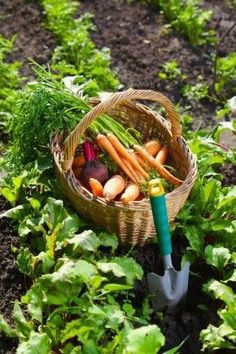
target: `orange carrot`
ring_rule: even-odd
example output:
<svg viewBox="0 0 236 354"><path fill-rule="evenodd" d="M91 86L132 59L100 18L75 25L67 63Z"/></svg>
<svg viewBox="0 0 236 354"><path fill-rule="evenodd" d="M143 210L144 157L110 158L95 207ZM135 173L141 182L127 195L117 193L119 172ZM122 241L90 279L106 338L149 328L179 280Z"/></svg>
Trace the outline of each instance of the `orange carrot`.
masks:
<svg viewBox="0 0 236 354"><path fill-rule="evenodd" d="M102 197L103 195L103 187L101 183L97 180L93 178L89 178L89 184L92 190L93 195L98 197Z"/></svg>
<svg viewBox="0 0 236 354"><path fill-rule="evenodd" d="M100 148L106 151L113 159L118 165L126 174L133 182L136 182L132 175L131 176L130 172L124 164L117 152L112 145L106 136L102 134L98 134L96 140L97 138L97 142Z"/></svg>
<svg viewBox="0 0 236 354"><path fill-rule="evenodd" d="M150 155L155 156L156 156L156 155L161 148L162 147L159 141L157 140L152 140L148 141L148 142L144 144L145 149L147 150Z"/></svg>
<svg viewBox="0 0 236 354"><path fill-rule="evenodd" d="M86 161L85 160L84 154L82 154L75 156L75 157L73 161L72 168L80 167L84 165Z"/></svg>
<svg viewBox="0 0 236 354"><path fill-rule="evenodd" d="M136 183L130 182L127 186L124 192L121 197L121 200L123 204L128 204L133 201L139 196L140 192L139 188Z"/></svg>
<svg viewBox="0 0 236 354"><path fill-rule="evenodd" d="M144 169L145 170L149 170L150 168L142 158L135 152L134 151L133 149L130 149L129 152L133 158L137 160L139 163Z"/></svg>
<svg viewBox="0 0 236 354"><path fill-rule="evenodd" d="M148 175L140 165L138 161L135 159L133 159L129 152L126 149L120 142L117 138L117 137L110 133L108 133L107 136L108 139L113 146L115 150L116 150L118 154L124 156L125 159L130 162L130 163L141 175L147 179L148 177Z"/></svg>
<svg viewBox="0 0 236 354"><path fill-rule="evenodd" d="M126 183L124 178L120 175L113 175L105 184L103 190L103 195L107 201L113 200L113 199L125 189Z"/></svg>
<svg viewBox="0 0 236 354"><path fill-rule="evenodd" d="M136 158L141 166L147 171L151 170L150 169L150 166L145 162L147 161L144 161L136 152L135 154Z"/></svg>
<svg viewBox="0 0 236 354"><path fill-rule="evenodd" d="M161 163L163 165L165 162L167 158L168 153L168 149L166 145L164 145L159 151L156 156L155 159Z"/></svg>
<svg viewBox="0 0 236 354"><path fill-rule="evenodd" d="M172 175L166 168L161 165L159 161L158 161L152 156L142 147L138 145L134 145L133 147L135 151L137 151L143 159L145 159L152 167L156 168L157 172L168 181L174 185L180 185L183 181Z"/></svg>
<svg viewBox="0 0 236 354"><path fill-rule="evenodd" d="M133 179L136 183L140 183L139 182L143 177L138 174L134 169L130 162L128 161L122 156L123 157L120 157L124 165L130 173L131 176L132 174Z"/></svg>

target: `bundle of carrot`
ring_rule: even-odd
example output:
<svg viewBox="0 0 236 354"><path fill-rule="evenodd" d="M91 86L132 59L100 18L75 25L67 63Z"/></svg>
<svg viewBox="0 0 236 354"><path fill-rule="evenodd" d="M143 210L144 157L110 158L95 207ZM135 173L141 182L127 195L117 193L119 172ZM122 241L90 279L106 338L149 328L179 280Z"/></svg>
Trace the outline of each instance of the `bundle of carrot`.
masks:
<svg viewBox="0 0 236 354"><path fill-rule="evenodd" d="M104 198L107 202L118 198L122 203L126 205L140 198L143 183L147 182L150 178L150 172L154 170L169 183L175 186L181 185L182 181L169 172L167 168L163 166L167 159L168 149L166 145L162 146L158 140L149 141L142 146L134 144L131 149L127 149L119 140L116 136L111 133L99 134L96 137L96 142L101 151L109 156L119 168L119 172L111 176L109 171L109 167L99 161L95 152L94 144L88 140L83 143L83 153L75 157L73 165L74 174L86 188L90 189L95 196Z"/></svg>

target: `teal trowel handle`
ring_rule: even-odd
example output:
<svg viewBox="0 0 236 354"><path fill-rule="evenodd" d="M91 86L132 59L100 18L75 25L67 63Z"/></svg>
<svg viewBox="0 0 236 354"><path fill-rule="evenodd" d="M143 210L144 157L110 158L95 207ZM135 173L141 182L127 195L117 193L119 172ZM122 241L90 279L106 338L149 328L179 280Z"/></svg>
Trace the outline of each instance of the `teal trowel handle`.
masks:
<svg viewBox="0 0 236 354"><path fill-rule="evenodd" d="M150 196L150 200L152 209L153 217L156 230L159 237L158 238L159 245L160 249L160 252L162 256L171 254L172 253L172 249L170 233L167 210L165 194L160 195Z"/></svg>

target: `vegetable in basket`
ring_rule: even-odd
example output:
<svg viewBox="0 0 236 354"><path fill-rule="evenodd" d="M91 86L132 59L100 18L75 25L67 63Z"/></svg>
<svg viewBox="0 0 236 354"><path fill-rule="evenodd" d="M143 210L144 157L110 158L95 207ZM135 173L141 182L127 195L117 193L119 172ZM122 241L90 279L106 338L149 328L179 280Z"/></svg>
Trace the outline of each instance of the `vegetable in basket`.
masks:
<svg viewBox="0 0 236 354"><path fill-rule="evenodd" d="M159 151L156 156L155 159L160 163L163 165L165 162L167 158L168 153L168 149L166 145L164 145Z"/></svg>
<svg viewBox="0 0 236 354"><path fill-rule="evenodd" d="M109 201L113 200L118 195L125 189L126 183L125 178L120 175L113 175L105 184L103 190L103 195L106 200Z"/></svg>
<svg viewBox="0 0 236 354"><path fill-rule="evenodd" d="M162 176L163 177L169 182L176 186L180 185L183 181L179 179L173 175L156 159L151 155L148 153L146 149L140 146L135 144L133 147L136 152L153 167L157 170L161 177Z"/></svg>
<svg viewBox="0 0 236 354"><path fill-rule="evenodd" d="M83 150L86 161L82 168L79 178L82 184L87 188L89 188L89 178L93 178L97 180L102 184L104 184L109 178L109 174L107 166L106 166L99 161L96 157L94 149L94 144L88 140L86 140L83 144Z"/></svg>
<svg viewBox="0 0 236 354"><path fill-rule="evenodd" d="M132 173L128 168L126 164L122 160L118 153L105 135L101 134L98 134L97 137L97 142L100 148L108 153L113 159L121 169L132 181L136 182L136 181Z"/></svg>
<svg viewBox="0 0 236 354"><path fill-rule="evenodd" d="M126 205L127 204L136 200L140 194L140 190L138 185L132 182L130 182L127 186L124 192L121 197L121 199L122 203Z"/></svg>
<svg viewBox="0 0 236 354"><path fill-rule="evenodd" d="M145 149L147 150L150 155L155 156L156 156L158 152L159 152L162 147L160 142L157 140L151 140L147 142L144 145Z"/></svg>
<svg viewBox="0 0 236 354"><path fill-rule="evenodd" d="M89 181L89 185L91 189L94 196L98 197L102 197L103 195L103 187L101 183L97 180L94 178L90 178Z"/></svg>

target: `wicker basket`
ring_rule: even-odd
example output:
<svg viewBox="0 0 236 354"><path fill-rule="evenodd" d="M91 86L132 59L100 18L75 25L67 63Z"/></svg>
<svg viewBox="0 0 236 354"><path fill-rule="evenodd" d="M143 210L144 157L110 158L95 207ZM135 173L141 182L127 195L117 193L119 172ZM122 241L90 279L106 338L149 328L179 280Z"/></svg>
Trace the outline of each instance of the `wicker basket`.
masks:
<svg viewBox="0 0 236 354"><path fill-rule="evenodd" d="M54 156L57 180L64 194L70 201L73 207L77 210L80 215L92 220L96 223L104 227L111 232L115 232L118 236L122 245L142 245L155 236L155 232L150 204L148 198L134 202L128 206L124 206L121 202L106 202L103 198L95 197L86 189L82 187L80 183L75 177L71 168L76 148L80 139L91 122L104 113L106 113L119 121L126 126L131 126L141 132L145 142L156 138L168 146L169 155L169 163L178 170L180 176L184 181L180 186L167 195L168 220L172 221L183 206L187 198L196 178L196 162L185 141L181 135L181 127L178 115L173 104L165 96L158 92L147 90L137 90L129 89L129 90L112 94L103 101L93 101L94 107L87 113L67 139L63 143L61 135L54 136L51 142L51 148ZM168 121L145 105L132 101L138 99L156 101L164 107L168 115L169 121Z"/></svg>

